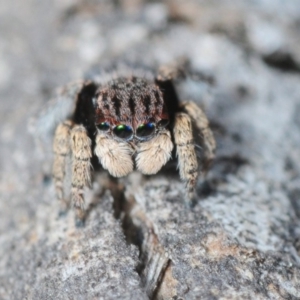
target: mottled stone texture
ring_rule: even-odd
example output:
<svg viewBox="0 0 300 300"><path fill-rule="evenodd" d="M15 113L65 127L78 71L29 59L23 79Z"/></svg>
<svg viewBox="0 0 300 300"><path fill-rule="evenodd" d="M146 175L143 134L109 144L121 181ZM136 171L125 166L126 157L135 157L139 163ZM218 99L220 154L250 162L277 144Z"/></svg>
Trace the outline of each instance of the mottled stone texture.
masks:
<svg viewBox="0 0 300 300"><path fill-rule="evenodd" d="M217 1L148 1L138 0L116 1L66 0L44 1L22 0L0 0L0 200L0 299L300 299L300 27L300 4L298 0ZM194 70L214 79L214 85L191 78L177 85L178 91L182 98L197 101L208 114L218 145L216 159L205 181L198 186L198 201L193 209L186 208L183 202L184 184L180 182L175 166L171 164L156 176L144 177L136 173L118 182L109 178L105 172L96 174L93 189L88 192L89 214L84 228L75 228L73 211L59 218L50 174L52 133L47 126L39 143L27 132L31 127L30 118L37 114L54 92L55 88L82 77L90 66L121 56L155 65L186 57Z"/></svg>

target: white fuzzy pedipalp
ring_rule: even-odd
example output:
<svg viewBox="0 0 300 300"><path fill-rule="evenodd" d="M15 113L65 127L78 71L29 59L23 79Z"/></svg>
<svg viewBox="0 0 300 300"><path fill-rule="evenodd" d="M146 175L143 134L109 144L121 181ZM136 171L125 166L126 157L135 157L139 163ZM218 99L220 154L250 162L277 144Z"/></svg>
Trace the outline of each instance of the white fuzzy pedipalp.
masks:
<svg viewBox="0 0 300 300"><path fill-rule="evenodd" d="M132 158L133 150L129 144L124 142L119 142L102 134L98 134L96 137L96 142L95 153L104 169L107 169L112 176L117 177L122 177L127 175L133 171L133 163Z"/></svg>
<svg viewBox="0 0 300 300"><path fill-rule="evenodd" d="M155 174L166 164L171 157L171 153L173 148L173 144L171 140L171 136L169 130L163 130L156 136L152 139L148 141L140 143L137 151L136 162L136 166L139 171L146 175Z"/></svg>

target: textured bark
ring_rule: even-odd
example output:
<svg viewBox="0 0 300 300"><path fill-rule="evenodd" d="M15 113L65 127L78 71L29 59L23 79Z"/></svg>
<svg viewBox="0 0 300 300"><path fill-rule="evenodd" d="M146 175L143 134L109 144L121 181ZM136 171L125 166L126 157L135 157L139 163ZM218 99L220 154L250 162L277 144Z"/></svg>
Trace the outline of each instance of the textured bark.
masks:
<svg viewBox="0 0 300 300"><path fill-rule="evenodd" d="M0 0L0 95L1 103L0 144L0 299L300 299L300 50L299 26L300 6L298 1L245 1L103 1L76 0L68 1L10 1ZM197 189L198 201L191 210L184 206L184 185L179 178L174 161L155 176L141 176L138 172L118 181L108 177L106 172L96 172L92 189L87 191L88 215L85 226L81 228L74 227L74 212L60 216L50 172L54 120L39 125L42 135L38 142L28 131L33 130L30 119L42 109L57 87L81 78L90 67L120 55L155 65L186 57L192 67L205 80L200 82L195 76L177 85L181 99L195 101L203 107L207 114L217 141L216 159L205 180L199 182Z"/></svg>

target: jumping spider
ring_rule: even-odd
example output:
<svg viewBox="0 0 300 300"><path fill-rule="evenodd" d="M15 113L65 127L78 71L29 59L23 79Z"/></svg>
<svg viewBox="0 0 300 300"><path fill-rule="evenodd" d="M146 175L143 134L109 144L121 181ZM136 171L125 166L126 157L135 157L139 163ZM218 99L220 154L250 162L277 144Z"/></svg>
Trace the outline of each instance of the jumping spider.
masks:
<svg viewBox="0 0 300 300"><path fill-rule="evenodd" d="M202 171L206 170L209 163L214 157L215 141L204 112L193 102L180 103L174 87L174 80L182 75L182 70L171 66L165 66L160 68L156 76L152 73L118 67L112 72L104 73L98 77L73 85L68 86L61 94L72 101L74 105L73 110L67 119L57 126L53 142L54 155L53 174L57 197L60 201L65 202L63 187L67 156L72 155L72 171L71 180L72 184L71 197L79 219L83 219L85 202L84 197L84 187L91 185L91 161L93 154L97 157L102 167L115 177L126 176L135 169L144 174L155 174L171 159L173 147L176 148L180 178L186 182L187 199L193 199L198 173L198 163L193 135L197 132L201 135L202 144Z"/></svg>

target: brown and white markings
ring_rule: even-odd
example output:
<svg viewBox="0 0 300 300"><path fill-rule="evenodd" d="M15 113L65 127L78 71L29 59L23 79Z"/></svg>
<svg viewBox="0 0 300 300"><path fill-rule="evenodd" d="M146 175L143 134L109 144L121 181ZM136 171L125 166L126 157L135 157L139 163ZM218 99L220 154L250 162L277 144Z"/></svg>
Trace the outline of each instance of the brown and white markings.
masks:
<svg viewBox="0 0 300 300"><path fill-rule="evenodd" d="M194 196L199 170L205 172L214 155L216 144L205 113L193 102L180 103L172 81L182 75L182 70L171 66L163 66L156 76L148 73L137 72L133 69L129 73L117 68L101 77L101 72L95 79L79 83L76 89L72 84L70 89L66 88L60 95L73 101L74 105L73 110L65 121L57 126L53 145L54 155L53 174L57 197L62 203L63 207L67 206L66 198L63 187L65 178L66 160L67 156L72 156L72 181L71 198L79 219L83 221L85 212L84 188L91 185L91 156L96 156L100 164L114 177L126 176L136 168L143 174L155 174L171 159L174 147L176 151L180 178L186 182L186 198L189 202ZM194 138L196 134L200 134L202 149L202 162L197 158Z"/></svg>

